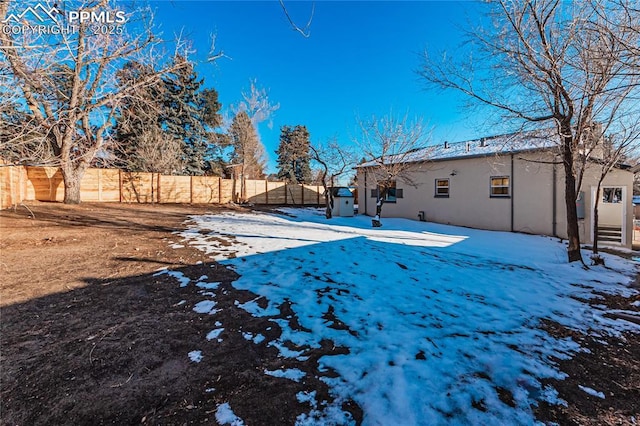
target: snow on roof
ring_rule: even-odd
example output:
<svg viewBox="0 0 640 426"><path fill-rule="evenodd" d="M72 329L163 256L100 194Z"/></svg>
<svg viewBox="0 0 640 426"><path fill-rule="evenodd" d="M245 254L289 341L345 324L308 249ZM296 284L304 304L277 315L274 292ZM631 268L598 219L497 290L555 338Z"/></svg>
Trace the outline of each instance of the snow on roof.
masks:
<svg viewBox="0 0 640 426"><path fill-rule="evenodd" d="M335 187L331 189L334 197L354 197L354 194L346 187Z"/></svg>
<svg viewBox="0 0 640 426"><path fill-rule="evenodd" d="M465 158L532 151L552 148L558 145L557 135L553 129L546 129L521 133L516 133L489 137L454 143L445 142L437 145L432 145L406 153L390 156L385 159L385 164L400 162L407 163ZM379 165L380 161L374 160L359 165L356 167L369 167Z"/></svg>

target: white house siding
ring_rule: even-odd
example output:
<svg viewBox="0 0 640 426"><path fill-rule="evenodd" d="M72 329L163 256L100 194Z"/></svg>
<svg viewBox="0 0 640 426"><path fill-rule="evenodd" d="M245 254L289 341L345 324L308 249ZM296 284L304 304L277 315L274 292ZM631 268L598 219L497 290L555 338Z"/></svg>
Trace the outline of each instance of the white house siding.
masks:
<svg viewBox="0 0 640 426"><path fill-rule="evenodd" d="M566 211L564 197L564 176L562 164L555 165L556 195L554 228L553 175L554 165L546 163L554 160L552 154L534 153L513 153L513 166L511 154L505 155L446 160L421 163L414 166L413 178L419 186L413 187L399 180L397 187L403 189L403 198L398 199L396 203L384 203L382 217L401 217L418 220L419 211L424 211L427 221L491 230L512 231L546 235L555 235L566 239ZM604 185L624 186L628 188L625 206L627 210L626 245L630 246L632 231L632 209L631 196L633 176L630 172L616 169L607 176ZM597 183L597 167L591 167L583 183L586 210L585 219L579 221L581 242L591 243L591 187ZM359 169L358 181L362 188L366 182L366 190L359 190L359 212L374 216L376 199L371 197L371 189L375 189L375 183L365 180L363 170ZM509 198L490 198L490 180L492 176L509 176L511 185ZM435 197L435 179L449 179L449 198Z"/></svg>

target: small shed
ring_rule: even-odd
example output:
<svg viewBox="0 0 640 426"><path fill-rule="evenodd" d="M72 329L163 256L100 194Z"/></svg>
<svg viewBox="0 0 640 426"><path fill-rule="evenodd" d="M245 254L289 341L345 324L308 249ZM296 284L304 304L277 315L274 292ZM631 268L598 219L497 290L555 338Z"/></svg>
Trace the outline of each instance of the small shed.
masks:
<svg viewBox="0 0 640 426"><path fill-rule="evenodd" d="M349 188L345 187L334 187L329 189L331 192L333 197L333 201L332 212L333 216L342 217L354 217L354 203L355 199L354 195Z"/></svg>

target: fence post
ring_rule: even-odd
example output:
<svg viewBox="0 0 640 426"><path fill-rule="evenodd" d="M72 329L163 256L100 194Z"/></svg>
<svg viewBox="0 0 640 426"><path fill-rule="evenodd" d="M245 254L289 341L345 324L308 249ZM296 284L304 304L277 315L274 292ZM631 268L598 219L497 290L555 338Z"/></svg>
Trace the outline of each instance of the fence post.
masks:
<svg viewBox="0 0 640 426"><path fill-rule="evenodd" d="M14 167L10 166L5 170L8 170L9 174L9 201L8 205L10 206L19 204L15 201L15 200L13 192L14 187L13 182L13 168ZM2 208L7 207L2 204L2 200L0 198L0 208ZM4 176L2 176L2 177L4 181Z"/></svg>
<svg viewBox="0 0 640 426"><path fill-rule="evenodd" d="M157 177L156 193L157 203L160 204L161 202L161 173L159 173L158 172Z"/></svg>
<svg viewBox="0 0 640 426"><path fill-rule="evenodd" d="M243 174L242 178L241 189L241 201L242 203L246 203L247 201L247 187L246 178Z"/></svg>
<svg viewBox="0 0 640 426"><path fill-rule="evenodd" d="M301 206L304 207L304 183L302 183L301 186Z"/></svg>
<svg viewBox="0 0 640 426"><path fill-rule="evenodd" d="M317 184L316 186L317 200L317 206L321 205L320 204L320 188Z"/></svg>
<svg viewBox="0 0 640 426"><path fill-rule="evenodd" d="M193 175L191 175L190 178L190 204L193 204Z"/></svg>
<svg viewBox="0 0 640 426"><path fill-rule="evenodd" d="M268 206L269 203L269 195L268 180L265 179L265 200L267 201L265 201Z"/></svg>
<svg viewBox="0 0 640 426"><path fill-rule="evenodd" d="M122 170L120 169L118 169L119 187L119 202L122 203L123 201L123 189Z"/></svg>
<svg viewBox="0 0 640 426"><path fill-rule="evenodd" d="M218 196L219 194L218 200L218 204L222 204L222 177L218 177Z"/></svg>
<svg viewBox="0 0 640 426"><path fill-rule="evenodd" d="M26 169L24 166L20 166L18 170L19 192L19 193L18 197L20 201L21 202L27 198L27 182Z"/></svg>
<svg viewBox="0 0 640 426"><path fill-rule="evenodd" d="M284 188L284 194L285 192L284 203L286 205L288 205L288 201L287 199L288 197L287 184L285 181Z"/></svg>

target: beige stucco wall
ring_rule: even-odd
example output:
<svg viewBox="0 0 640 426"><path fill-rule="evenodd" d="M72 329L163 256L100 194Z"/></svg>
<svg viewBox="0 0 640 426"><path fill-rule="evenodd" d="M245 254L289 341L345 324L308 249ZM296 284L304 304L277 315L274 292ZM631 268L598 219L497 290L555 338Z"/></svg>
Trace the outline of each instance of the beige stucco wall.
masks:
<svg viewBox="0 0 640 426"><path fill-rule="evenodd" d="M598 212L599 220L599 224L605 226L620 226L622 222L622 215L621 213L624 206L620 202L619 204L607 203L600 203Z"/></svg>
<svg viewBox="0 0 640 426"><path fill-rule="evenodd" d="M555 235L566 239L566 210L564 196L564 175L562 165L552 165L553 156L548 153L513 154L513 164L511 155L472 158L430 162L415 165L412 170L412 178L418 187L409 186L406 182L399 181L396 186L403 189L404 196L395 203L384 203L382 217L401 217L418 220L419 211L424 211L427 221L484 229L521 232L546 235ZM583 187L585 206L585 219L578 222L582 243L591 243L591 187L597 183L597 167L591 167L585 174ZM607 176L604 185L627 186L627 199L624 207L627 211L627 246L631 246L632 214L631 196L633 176L630 172L616 169ZM359 170L359 213L374 215L376 199L371 197L371 190L376 186L369 175L368 182L362 170ZM491 176L509 176L511 180L511 196L507 198L490 198L490 180ZM448 198L435 197L435 179L449 179L450 194ZM555 205L554 200L554 167L555 171Z"/></svg>

